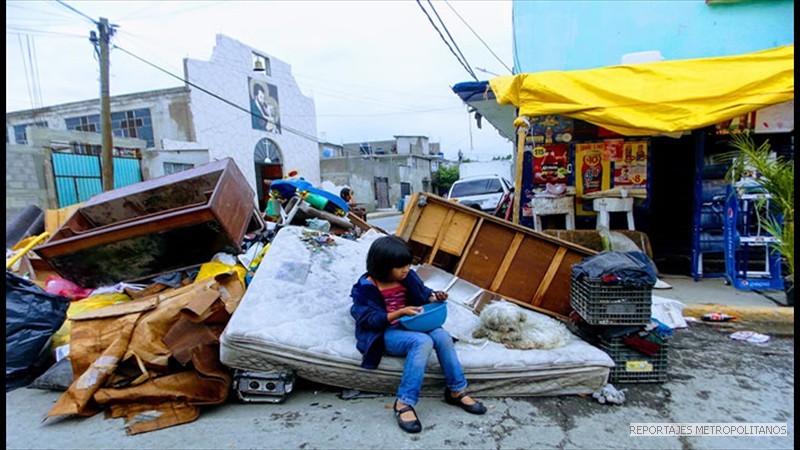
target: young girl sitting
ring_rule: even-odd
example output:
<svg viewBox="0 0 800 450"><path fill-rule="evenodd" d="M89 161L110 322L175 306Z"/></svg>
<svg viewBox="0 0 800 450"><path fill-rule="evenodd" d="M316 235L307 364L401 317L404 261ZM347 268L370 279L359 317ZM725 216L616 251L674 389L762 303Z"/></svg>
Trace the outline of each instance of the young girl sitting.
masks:
<svg viewBox="0 0 800 450"><path fill-rule="evenodd" d="M361 366L367 369L377 368L384 353L391 356L406 356L404 369L393 408L399 427L408 433L418 433L422 427L414 409L419 399L426 367L431 351L435 350L445 378L444 400L449 404L458 406L473 414L485 414L486 407L466 394L467 383L450 334L440 327L427 332L406 331L399 323L399 318L419 314L424 304L447 300L447 292L434 292L424 284L415 271L410 269L412 254L407 242L396 236L384 236L375 240L370 247L367 257L367 272L361 276L351 290L353 302L350 311L356 322L355 334L357 339L357 348L363 355Z"/></svg>

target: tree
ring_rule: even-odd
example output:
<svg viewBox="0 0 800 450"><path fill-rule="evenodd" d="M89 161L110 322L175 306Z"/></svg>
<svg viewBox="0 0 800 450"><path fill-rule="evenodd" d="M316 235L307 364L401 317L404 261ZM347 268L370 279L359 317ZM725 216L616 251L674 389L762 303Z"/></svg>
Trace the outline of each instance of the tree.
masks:
<svg viewBox="0 0 800 450"><path fill-rule="evenodd" d="M438 169L435 174L436 183L438 184L441 193L449 191L449 190L453 183L459 179L460 174L458 165L454 165L450 167L445 166L441 165Z"/></svg>
<svg viewBox="0 0 800 450"><path fill-rule="evenodd" d="M740 151L740 156L735 159L727 174L728 181L732 183L740 180L745 177L750 177L771 195L771 202L776 205L782 215L782 223L776 218L769 216L762 218L762 225L765 230L778 239L774 246L786 260L788 268L787 278L793 283L794 279L794 166L794 161L781 157L775 157L767 139L758 147L749 135L740 133L731 135L730 146Z"/></svg>

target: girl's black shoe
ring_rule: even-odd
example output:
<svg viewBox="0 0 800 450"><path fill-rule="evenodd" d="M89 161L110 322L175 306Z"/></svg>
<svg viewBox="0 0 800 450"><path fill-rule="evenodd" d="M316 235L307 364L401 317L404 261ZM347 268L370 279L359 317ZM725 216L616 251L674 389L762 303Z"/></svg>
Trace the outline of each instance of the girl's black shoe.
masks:
<svg viewBox="0 0 800 450"><path fill-rule="evenodd" d="M488 409L482 403L476 400L474 404L470 405L466 404L462 401L464 397L469 395L465 392L460 395L456 397L453 397L450 390L446 388L444 393L444 397L447 404L459 406L466 411L472 414L481 415L485 413Z"/></svg>
<svg viewBox="0 0 800 450"><path fill-rule="evenodd" d="M410 433L416 433L420 432L422 428L421 423L417 417L413 420L409 421L405 421L400 418L401 414L405 412L412 411L416 417L417 414L412 406L407 406L397 411L397 398L394 403L393 410L398 422L399 427L404 431Z"/></svg>

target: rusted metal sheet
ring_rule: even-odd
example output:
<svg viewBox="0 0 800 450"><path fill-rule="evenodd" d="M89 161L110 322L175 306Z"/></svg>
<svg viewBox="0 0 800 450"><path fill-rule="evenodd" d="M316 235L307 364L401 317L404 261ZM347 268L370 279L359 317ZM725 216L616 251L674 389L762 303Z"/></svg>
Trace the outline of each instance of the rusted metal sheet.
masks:
<svg viewBox="0 0 800 450"><path fill-rule="evenodd" d="M241 242L246 232L257 229L260 225L254 200L254 193L233 160L226 158L196 168L120 188L94 196L76 210L45 244L36 248L35 252L52 266L59 275L81 286L90 288L140 279L196 266L209 261L218 252L241 254Z"/></svg>
<svg viewBox="0 0 800 450"><path fill-rule="evenodd" d="M526 228L434 195L417 193L411 199L409 208L403 216L396 233L411 245L415 264L427 263L442 269L484 289L516 303L566 321L571 311L570 300L571 266L598 252L564 240Z"/></svg>

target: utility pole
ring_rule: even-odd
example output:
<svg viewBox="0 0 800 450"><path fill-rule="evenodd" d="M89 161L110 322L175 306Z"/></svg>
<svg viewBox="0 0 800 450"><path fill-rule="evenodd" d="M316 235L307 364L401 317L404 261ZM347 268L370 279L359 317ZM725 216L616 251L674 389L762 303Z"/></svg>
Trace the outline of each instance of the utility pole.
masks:
<svg viewBox="0 0 800 450"><path fill-rule="evenodd" d="M100 71L101 117L102 149L102 169L103 191L114 190L113 146L111 122L110 118L109 73L109 42L110 38L113 34L114 30L109 27L108 19L101 17L98 23L99 37L99 57Z"/></svg>

